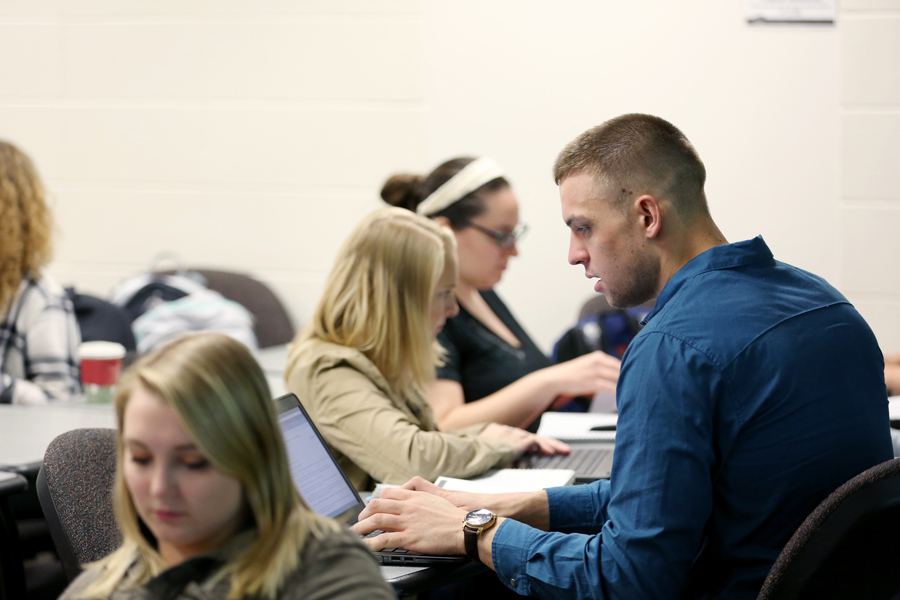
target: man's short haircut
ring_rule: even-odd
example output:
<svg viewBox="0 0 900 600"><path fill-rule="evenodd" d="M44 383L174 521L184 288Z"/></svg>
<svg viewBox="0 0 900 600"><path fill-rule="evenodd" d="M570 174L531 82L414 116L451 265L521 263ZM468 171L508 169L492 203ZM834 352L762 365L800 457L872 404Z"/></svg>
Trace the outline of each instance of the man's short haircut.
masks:
<svg viewBox="0 0 900 600"><path fill-rule="evenodd" d="M638 196L645 193L669 199L680 216L688 221L697 216L709 214L704 191L706 172L699 155L684 134L672 124L658 117L642 114L627 114L610 120L583 133L565 147L559 155L554 166L554 179L558 185L566 178L583 172L591 175L597 185L603 185L615 194L611 198L623 211Z"/></svg>

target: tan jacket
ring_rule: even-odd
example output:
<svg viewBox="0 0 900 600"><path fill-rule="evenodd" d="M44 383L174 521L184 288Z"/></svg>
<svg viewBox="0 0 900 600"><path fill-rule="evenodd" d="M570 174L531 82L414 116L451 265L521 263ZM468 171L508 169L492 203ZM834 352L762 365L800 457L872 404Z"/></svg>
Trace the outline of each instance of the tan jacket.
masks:
<svg viewBox="0 0 900 600"><path fill-rule="evenodd" d="M372 489L373 481L402 484L417 474L433 482L440 475L464 478L480 474L493 467L505 465L515 456L512 446L506 442L477 435L487 425L481 424L450 432L439 431L430 405L421 393L405 398L397 394L374 365L358 350L318 340L309 340L291 348L285 375L287 389L296 395L335 454L342 468L357 489Z"/></svg>

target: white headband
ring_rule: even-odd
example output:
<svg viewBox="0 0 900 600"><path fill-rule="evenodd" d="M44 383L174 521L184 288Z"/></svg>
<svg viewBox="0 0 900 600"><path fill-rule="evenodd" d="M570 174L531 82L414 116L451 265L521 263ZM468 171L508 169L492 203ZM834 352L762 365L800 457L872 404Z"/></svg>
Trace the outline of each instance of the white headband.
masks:
<svg viewBox="0 0 900 600"><path fill-rule="evenodd" d="M431 216L441 211L493 180L505 176L499 165L491 159L486 157L481 157L470 163L442 185L418 205L416 212L424 216Z"/></svg>

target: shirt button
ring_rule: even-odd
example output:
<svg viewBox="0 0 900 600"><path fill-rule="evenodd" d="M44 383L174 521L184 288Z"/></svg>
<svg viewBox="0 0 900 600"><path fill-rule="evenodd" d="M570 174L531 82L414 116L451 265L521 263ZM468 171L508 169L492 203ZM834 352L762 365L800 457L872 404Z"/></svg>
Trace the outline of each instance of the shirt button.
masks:
<svg viewBox="0 0 900 600"><path fill-rule="evenodd" d="M517 582L515 579L511 579L510 581L510 585L512 588L516 588L517 586Z"/></svg>

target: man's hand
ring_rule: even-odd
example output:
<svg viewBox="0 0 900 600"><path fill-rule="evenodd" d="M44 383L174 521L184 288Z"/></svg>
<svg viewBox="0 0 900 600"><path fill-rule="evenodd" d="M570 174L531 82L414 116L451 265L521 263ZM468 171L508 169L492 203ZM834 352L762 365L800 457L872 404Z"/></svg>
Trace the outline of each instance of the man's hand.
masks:
<svg viewBox="0 0 900 600"><path fill-rule="evenodd" d="M545 490L532 492L496 493L483 494L458 491L451 491L437 486L420 477L415 477L402 486L402 489L423 492L441 497L467 513L474 510L485 508L499 516L513 519L544 531L549 531L549 510L548 497Z"/></svg>
<svg viewBox="0 0 900 600"><path fill-rule="evenodd" d="M442 555L465 555L463 535L463 521L468 511L455 506L449 501L434 494L401 488L388 488L383 490L381 498L373 499L359 515L359 522L351 528L361 535L380 529L387 533L363 540L373 551L384 548L404 548L423 553Z"/></svg>
<svg viewBox="0 0 900 600"><path fill-rule="evenodd" d="M420 477L416 476L403 485L401 489L423 492L441 497L467 513L477 509L486 508L497 514L502 514L498 500L504 495L500 494L483 494L459 491L446 490Z"/></svg>

